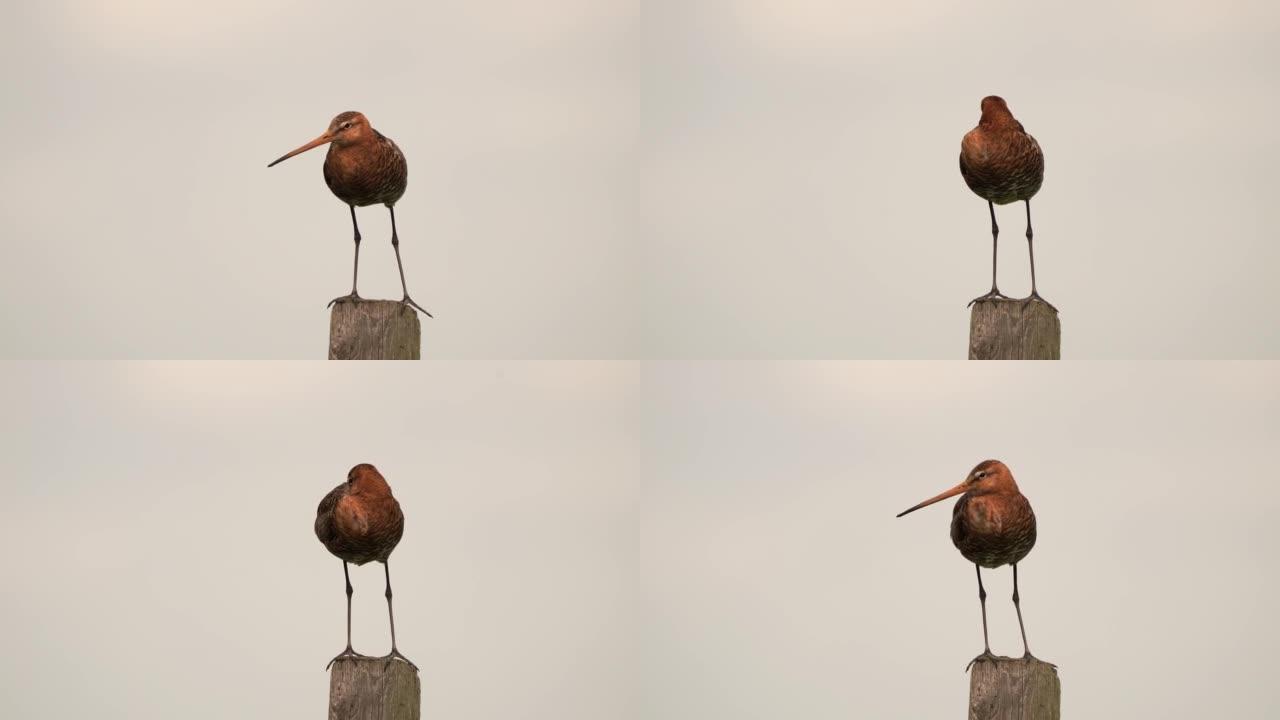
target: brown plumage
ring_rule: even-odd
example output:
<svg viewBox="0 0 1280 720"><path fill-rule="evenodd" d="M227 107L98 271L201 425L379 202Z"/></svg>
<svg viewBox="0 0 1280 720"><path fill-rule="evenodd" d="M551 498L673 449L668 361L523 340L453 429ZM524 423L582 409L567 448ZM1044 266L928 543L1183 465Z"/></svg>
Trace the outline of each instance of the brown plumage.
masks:
<svg viewBox="0 0 1280 720"><path fill-rule="evenodd" d="M993 285L992 290L968 303L1007 297L999 291L996 282L996 251L999 229L995 219L994 205L1022 201L1026 203L1027 221L1026 235L1031 259L1032 293L1027 299L1048 303L1041 298L1036 288L1029 201L1039 190L1043 182L1044 158L1038 143L1014 117L1003 99L997 96L987 96L981 103L981 117L978 125L963 137L959 162L961 174L970 189L988 202L992 224L993 246Z"/></svg>
<svg viewBox="0 0 1280 720"><path fill-rule="evenodd" d="M324 179L331 191L349 207L354 229L355 252L352 293L329 302L357 302L361 299L357 290L359 248L361 237L356 220L355 207L384 203L390 211L393 231L392 238L404 294L402 302L432 316L409 297L405 281L395 223L394 205L403 195L407 186L407 163L403 154L395 143L372 127L365 116L359 112L349 111L336 116L322 135L272 162L268 167L320 145L330 144L323 168Z"/></svg>
<svg viewBox="0 0 1280 720"><path fill-rule="evenodd" d="M386 576L386 596L391 629L392 649L386 658L399 658L412 665L396 648L388 558L401 539L404 527L403 514L384 477L371 464L358 464L350 470L346 482L333 489L319 503L314 527L316 536L329 551L343 561L347 600L347 645L344 651L329 662L349 657L367 657L353 651L351 643L351 599L353 592L346 563L361 565L372 561L383 562Z"/></svg>
<svg viewBox="0 0 1280 720"><path fill-rule="evenodd" d="M1014 588L1013 598L1024 643L1024 658L1031 658L1022 621L1017 582L1017 563L1027 556L1036 541L1036 518L1028 500L1021 493L1008 467L998 460L987 460L977 465L961 483L900 513L898 517L956 495L963 495L954 506L950 535L953 543L965 558L974 563L978 581L984 633L984 652L974 660L994 660L989 647L985 606L986 593L981 580L981 567L994 568L1007 564L1013 566Z"/></svg>

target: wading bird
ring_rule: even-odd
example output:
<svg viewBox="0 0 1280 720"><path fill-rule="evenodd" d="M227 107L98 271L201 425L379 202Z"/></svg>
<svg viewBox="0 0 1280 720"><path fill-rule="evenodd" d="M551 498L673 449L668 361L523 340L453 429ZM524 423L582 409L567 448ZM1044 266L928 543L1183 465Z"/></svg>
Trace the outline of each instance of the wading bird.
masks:
<svg viewBox="0 0 1280 720"><path fill-rule="evenodd" d="M954 506L950 535L953 543L965 558L974 563L978 581L984 633L984 652L969 663L997 659L991 652L987 635L986 594L981 578L981 567L996 568L1009 563L1013 568L1013 599L1024 644L1024 659L1034 659L1029 650L1021 614L1017 578L1017 565L1030 551L1036 542L1036 520L1029 501L1020 492L1009 469L999 460L986 460L976 466L960 484L898 514L899 517L953 496L963 494Z"/></svg>
<svg viewBox="0 0 1280 720"><path fill-rule="evenodd" d="M270 167L296 155L324 144L330 145L323 167L323 178L333 194L349 206L354 232L355 250L353 272L353 287L350 294L330 301L330 306L337 302L357 302L362 299L357 293L358 265L361 236L356 219L355 208L380 203L386 205L390 211L392 227L392 243L397 260L403 293L402 304L416 308L431 318L430 313L412 300L407 291L395 222L394 205L404 194L407 184L407 163L402 152L393 141L371 127L366 117L358 112L347 111L335 117L325 132L315 139L270 163Z"/></svg>
<svg viewBox="0 0 1280 720"><path fill-rule="evenodd" d="M988 293L971 301L968 305L981 301L1007 297L998 290L996 279L996 251L999 231L993 204L1007 204L1022 200L1026 204L1027 224L1026 234L1030 258L1032 289L1027 299L1043 302L1051 308L1056 309L1039 295L1036 286L1032 228L1029 201L1039 190L1043 182L1044 166L1043 154L1037 142L1013 116L1003 98L989 95L982 100L980 123L963 137L959 161L961 174L970 189L988 202L991 219L993 240L993 285Z"/></svg>
<svg viewBox="0 0 1280 720"><path fill-rule="evenodd" d="M350 470L346 482L333 489L319 503L314 529L317 537L328 550L343 561L347 600L347 645L343 652L333 658L328 665L339 659L368 657L354 651L351 642L351 602L353 590L349 577L348 563L362 565L373 560L383 563L386 577L386 596L391 632L391 652L382 659L398 658L418 669L398 651L396 644L388 559L401 538L404 526L403 514L384 477L371 464L358 464Z"/></svg>

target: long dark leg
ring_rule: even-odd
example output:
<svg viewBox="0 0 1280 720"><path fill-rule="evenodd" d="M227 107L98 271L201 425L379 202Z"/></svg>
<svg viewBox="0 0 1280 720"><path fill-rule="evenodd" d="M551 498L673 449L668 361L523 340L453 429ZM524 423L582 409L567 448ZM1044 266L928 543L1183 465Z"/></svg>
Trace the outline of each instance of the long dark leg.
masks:
<svg viewBox="0 0 1280 720"><path fill-rule="evenodd" d="M1029 204L1029 199L1025 201L1027 214L1027 225L1026 236L1028 243L1030 262L1030 267L1032 286L1032 292L1028 299L1034 299L1043 302L1056 311L1055 307L1043 299L1038 293L1036 283L1033 243L1033 234Z"/></svg>
<svg viewBox="0 0 1280 720"><path fill-rule="evenodd" d="M1029 648L1027 642L1023 621L1020 610L1020 598L1018 589L1017 570L1017 566L1015 562L1012 566L1013 570L1013 594L1012 598L1019 622L1021 634L1024 645L1024 655L1030 656Z"/></svg>
<svg viewBox="0 0 1280 720"><path fill-rule="evenodd" d="M343 564L346 594L347 598L347 643L343 652L331 659L328 665L325 666L327 671L334 661L344 658L349 658L366 657L353 651L351 639L351 624L352 602L353 589L349 579L349 572L347 563L344 559Z"/></svg>
<svg viewBox="0 0 1280 720"><path fill-rule="evenodd" d="M989 208L992 224L993 246L993 279L992 292L999 293L997 285L998 231L999 231L995 216L993 203L989 201Z"/></svg>
<svg viewBox="0 0 1280 720"><path fill-rule="evenodd" d="M410 298L407 288L399 248L399 242L395 224L394 207L389 205L393 230L392 243L395 251L400 277L402 284L403 296L402 303L412 306L425 314L429 317L434 317L427 311Z"/></svg>
<svg viewBox="0 0 1280 720"><path fill-rule="evenodd" d="M1018 619L1024 647L1024 660L1035 659L1029 650L1026 637L1025 629L1020 609L1020 597L1018 589L1018 575L1016 562L1013 565L1013 601Z"/></svg>
<svg viewBox="0 0 1280 720"><path fill-rule="evenodd" d="M349 571L347 562L344 559L343 563L345 586L347 601L347 641L346 648L348 651L352 650L351 632L352 618L352 604L353 588L349 579Z"/></svg>
<svg viewBox="0 0 1280 720"><path fill-rule="evenodd" d="M979 595L982 613L984 640L984 652L972 660L966 667L966 671L976 662L987 660L995 661L995 657L991 652L989 647L987 617L985 607L985 601L987 596L981 580L980 566L975 563L975 567L979 588Z"/></svg>
<svg viewBox="0 0 1280 720"><path fill-rule="evenodd" d="M390 658L394 657L403 660L416 670L416 666L398 651L395 637L394 616L392 606L392 593L389 576L389 563L384 561L384 567L386 579L386 587L385 596L388 604L388 608L392 645L391 652L385 657Z"/></svg>
<svg viewBox="0 0 1280 720"><path fill-rule="evenodd" d="M976 302L993 299L1002 298L1007 298L998 290L997 283L997 263L998 235L999 229L996 220L993 203L988 201L992 225L993 245L993 281L991 290L987 294L970 301L969 306L972 306Z"/></svg>
<svg viewBox="0 0 1280 720"><path fill-rule="evenodd" d="M330 301L327 307L332 305L337 302L349 301L354 302L361 299L357 291L358 269L359 252L361 239L355 212L355 205L349 206L354 232L354 252L353 275L353 286L352 291L349 295L340 297Z"/></svg>

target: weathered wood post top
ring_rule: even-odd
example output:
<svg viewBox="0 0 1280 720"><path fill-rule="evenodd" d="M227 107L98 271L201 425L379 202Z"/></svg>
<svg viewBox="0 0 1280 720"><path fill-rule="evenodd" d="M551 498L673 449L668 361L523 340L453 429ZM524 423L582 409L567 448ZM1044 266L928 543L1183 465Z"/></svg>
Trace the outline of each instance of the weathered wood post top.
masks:
<svg viewBox="0 0 1280 720"><path fill-rule="evenodd" d="M973 720L1061 720L1060 706L1061 686L1055 666L1037 659L1010 658L1001 656L995 662L985 661L975 662L972 667L968 719Z"/></svg>
<svg viewBox="0 0 1280 720"><path fill-rule="evenodd" d="M331 673L328 720L420 720L421 689L418 672L406 662L392 658L340 658L334 661Z"/></svg>
<svg viewBox="0 0 1280 720"><path fill-rule="evenodd" d="M1061 352L1061 328L1057 311L1044 302L1021 299L991 299L976 301L972 308L968 359L973 360L1059 360Z"/></svg>
<svg viewBox="0 0 1280 720"><path fill-rule="evenodd" d="M401 302L382 300L361 300L357 302L344 301L335 303L332 308L328 359L333 360L418 360L421 356L421 327L417 312Z"/></svg>

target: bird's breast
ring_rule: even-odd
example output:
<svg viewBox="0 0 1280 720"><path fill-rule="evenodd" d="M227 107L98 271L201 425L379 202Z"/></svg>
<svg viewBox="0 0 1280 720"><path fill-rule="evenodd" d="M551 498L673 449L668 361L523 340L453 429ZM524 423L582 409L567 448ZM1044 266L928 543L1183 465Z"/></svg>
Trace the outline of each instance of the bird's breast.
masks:
<svg viewBox="0 0 1280 720"><path fill-rule="evenodd" d="M967 559L985 567L994 567L1017 562L1027 555L1035 542L1036 534L1035 518L1026 500L1020 496L982 495L960 499L954 511L951 532L953 543Z"/></svg>
<svg viewBox="0 0 1280 720"><path fill-rule="evenodd" d="M361 206L376 204L393 204L404 194L407 178L407 167L402 156L394 146L384 146L374 142L344 147L331 146L324 165L325 181L333 193L347 204Z"/></svg>

